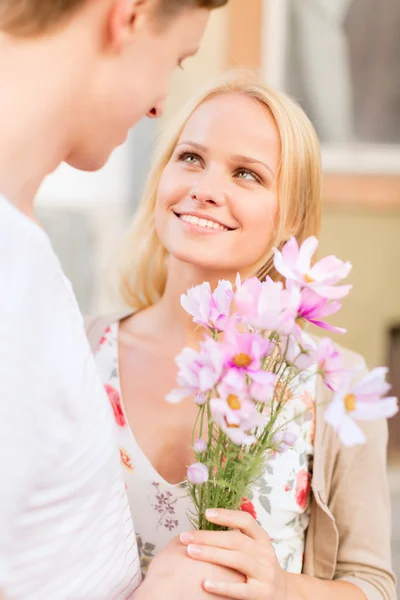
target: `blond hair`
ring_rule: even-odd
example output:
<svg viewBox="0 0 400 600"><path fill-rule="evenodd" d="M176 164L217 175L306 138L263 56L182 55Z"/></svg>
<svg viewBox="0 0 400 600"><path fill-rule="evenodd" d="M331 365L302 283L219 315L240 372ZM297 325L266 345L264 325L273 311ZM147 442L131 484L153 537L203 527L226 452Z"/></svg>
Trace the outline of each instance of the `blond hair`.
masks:
<svg viewBox="0 0 400 600"><path fill-rule="evenodd" d="M76 10L84 5L87 0L0 0L0 29L8 33L22 37L40 34L54 26L60 24ZM184 8L204 8L209 10L220 7L226 4L229 0L158 0L157 12L161 18L172 18Z"/></svg>
<svg viewBox="0 0 400 600"><path fill-rule="evenodd" d="M271 113L276 123L280 137L281 157L278 178L279 205L277 222L272 243L267 255L261 260L254 273L262 280L269 274L275 280L279 278L273 267L272 246L280 247L293 234L300 243L309 236L318 234L320 225L321 201L321 170L319 141L312 125L302 109L284 93L272 89L263 83L253 74L234 71L226 74L216 84L203 91L189 102L167 126L160 140L142 199L131 225L119 249L117 267L118 287L124 303L137 310L152 305L160 299L165 289L167 273L167 253L158 236L155 226L155 210L158 186L163 171L173 153L182 131L193 112L207 100L225 94L240 94L255 99Z"/></svg>

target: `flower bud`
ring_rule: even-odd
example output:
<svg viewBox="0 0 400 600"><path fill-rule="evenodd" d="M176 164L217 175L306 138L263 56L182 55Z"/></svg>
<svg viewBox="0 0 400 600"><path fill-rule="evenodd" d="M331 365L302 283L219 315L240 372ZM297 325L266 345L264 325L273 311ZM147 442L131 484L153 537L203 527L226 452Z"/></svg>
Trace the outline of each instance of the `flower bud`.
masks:
<svg viewBox="0 0 400 600"><path fill-rule="evenodd" d="M199 485L203 484L207 482L209 478L209 474L207 466L202 463L194 463L188 468L187 477L189 482L195 485Z"/></svg>
<svg viewBox="0 0 400 600"><path fill-rule="evenodd" d="M193 447L194 451L201 454L205 452L207 449L207 445L205 441L201 439L197 439L194 444Z"/></svg>
<svg viewBox="0 0 400 600"><path fill-rule="evenodd" d="M204 394L200 393L196 393L195 396L195 404L197 404L199 406L203 406L207 401L206 397Z"/></svg>

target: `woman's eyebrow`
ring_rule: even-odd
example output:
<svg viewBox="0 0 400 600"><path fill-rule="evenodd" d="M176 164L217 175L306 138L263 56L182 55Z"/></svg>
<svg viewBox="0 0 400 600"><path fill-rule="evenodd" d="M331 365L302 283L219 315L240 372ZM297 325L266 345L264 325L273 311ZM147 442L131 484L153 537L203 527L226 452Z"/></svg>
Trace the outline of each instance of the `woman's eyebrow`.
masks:
<svg viewBox="0 0 400 600"><path fill-rule="evenodd" d="M269 165L263 161L253 158L242 155L231 155L232 160L236 162L241 162L249 164L258 164L262 166L268 170L274 178L274 176L275 176L273 171Z"/></svg>
<svg viewBox="0 0 400 600"><path fill-rule="evenodd" d="M235 155L230 155L230 159L235 162L240 162L250 164L258 164L267 169L270 173L272 177L276 177L274 173L270 166L265 162L255 158L247 157L248 156L233 154ZM191 146L201 151L206 153L209 149L205 146L196 142L188 141L182 141L177 144L177 148L182 145Z"/></svg>

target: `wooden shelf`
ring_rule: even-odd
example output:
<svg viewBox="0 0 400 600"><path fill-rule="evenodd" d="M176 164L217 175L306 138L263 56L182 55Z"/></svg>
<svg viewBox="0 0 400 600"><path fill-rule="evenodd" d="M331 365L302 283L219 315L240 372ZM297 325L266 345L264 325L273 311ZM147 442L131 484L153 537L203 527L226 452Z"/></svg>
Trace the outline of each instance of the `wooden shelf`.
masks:
<svg viewBox="0 0 400 600"><path fill-rule="evenodd" d="M400 210L400 175L381 175L337 174L330 173L324 175L323 186L323 200L325 205L332 206L346 206L350 205L369 208L391 210L393 209Z"/></svg>

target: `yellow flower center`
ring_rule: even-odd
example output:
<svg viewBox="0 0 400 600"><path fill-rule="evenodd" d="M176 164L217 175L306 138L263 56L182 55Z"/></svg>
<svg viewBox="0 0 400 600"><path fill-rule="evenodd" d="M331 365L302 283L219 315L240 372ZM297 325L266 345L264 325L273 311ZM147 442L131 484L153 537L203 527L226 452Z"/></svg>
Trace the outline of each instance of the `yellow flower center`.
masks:
<svg viewBox="0 0 400 600"><path fill-rule="evenodd" d="M237 396L233 394L229 394L227 398L227 402L229 407L234 410L238 410L241 408L241 404L240 400Z"/></svg>
<svg viewBox="0 0 400 600"><path fill-rule="evenodd" d="M355 410L356 406L356 398L354 394L349 394L345 397L344 401L345 407L347 411L348 412L352 412Z"/></svg>
<svg viewBox="0 0 400 600"><path fill-rule="evenodd" d="M239 353L233 358L233 362L236 367L244 367L244 368L248 367L252 363L252 359L248 354L244 353Z"/></svg>
<svg viewBox="0 0 400 600"><path fill-rule="evenodd" d="M304 278L307 283L313 283L314 281L314 280L309 274L305 274Z"/></svg>

